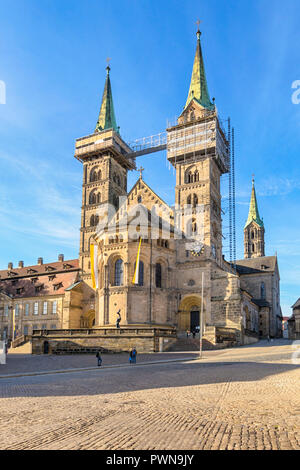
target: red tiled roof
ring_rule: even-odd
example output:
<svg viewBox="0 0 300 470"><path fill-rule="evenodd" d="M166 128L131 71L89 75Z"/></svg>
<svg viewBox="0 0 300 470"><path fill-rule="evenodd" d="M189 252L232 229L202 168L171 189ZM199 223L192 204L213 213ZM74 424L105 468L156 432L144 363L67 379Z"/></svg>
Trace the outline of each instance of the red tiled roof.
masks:
<svg viewBox="0 0 300 470"><path fill-rule="evenodd" d="M78 279L79 267L79 262L76 258L75 260L68 260L61 262L57 262L31 266L20 268L14 268L10 270L4 270L0 271L0 290L8 295L18 298L63 294L66 288L70 287Z"/></svg>

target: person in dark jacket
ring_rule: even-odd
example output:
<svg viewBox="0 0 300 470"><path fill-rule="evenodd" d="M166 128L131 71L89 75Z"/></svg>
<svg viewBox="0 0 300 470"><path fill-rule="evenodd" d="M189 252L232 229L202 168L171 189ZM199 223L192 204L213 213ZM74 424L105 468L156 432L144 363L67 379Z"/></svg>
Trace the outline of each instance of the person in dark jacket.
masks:
<svg viewBox="0 0 300 470"><path fill-rule="evenodd" d="M100 350L99 350L96 355L98 362L98 366L101 366L102 364L102 360Z"/></svg>
<svg viewBox="0 0 300 470"><path fill-rule="evenodd" d="M135 346L130 352L129 359L130 364L134 364L136 363L136 359L137 353Z"/></svg>

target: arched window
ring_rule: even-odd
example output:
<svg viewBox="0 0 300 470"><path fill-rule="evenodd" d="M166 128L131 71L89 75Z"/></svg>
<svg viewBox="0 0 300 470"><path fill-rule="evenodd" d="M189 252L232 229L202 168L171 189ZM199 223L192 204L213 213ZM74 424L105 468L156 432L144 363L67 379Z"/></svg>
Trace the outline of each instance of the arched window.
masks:
<svg viewBox="0 0 300 470"><path fill-rule="evenodd" d="M90 226L97 226L99 222L99 216L95 215L92 215L90 219Z"/></svg>
<svg viewBox="0 0 300 470"><path fill-rule="evenodd" d="M93 168L90 174L90 182L93 182L101 180L102 174L101 175L101 170L97 170L99 169L96 167L94 168Z"/></svg>
<svg viewBox="0 0 300 470"><path fill-rule="evenodd" d="M198 204L198 199L197 195L194 194L193 197L193 208L196 208Z"/></svg>
<svg viewBox="0 0 300 470"><path fill-rule="evenodd" d="M255 246L256 245L252 244L252 251L254 254L255 250Z"/></svg>
<svg viewBox="0 0 300 470"><path fill-rule="evenodd" d="M124 270L123 267L123 263L122 259L118 259L115 263L115 267L114 284L115 286L119 286L123 285L123 274Z"/></svg>
<svg viewBox="0 0 300 470"><path fill-rule="evenodd" d="M266 299L266 293L265 284L263 281L261 284L261 299Z"/></svg>
<svg viewBox="0 0 300 470"><path fill-rule="evenodd" d="M94 191L90 193L89 200L89 204L100 204L101 200L101 193L99 192Z"/></svg>
<svg viewBox="0 0 300 470"><path fill-rule="evenodd" d="M192 197L190 194L187 199L187 205L191 205L192 203Z"/></svg>
<svg viewBox="0 0 300 470"><path fill-rule="evenodd" d="M155 283L157 288L161 288L162 286L162 269L161 264L157 263L155 267Z"/></svg>
<svg viewBox="0 0 300 470"><path fill-rule="evenodd" d="M139 263L139 280L138 285L140 286L144 286L144 264L141 260ZM134 269L136 269L136 264L135 262Z"/></svg>
<svg viewBox="0 0 300 470"><path fill-rule="evenodd" d="M186 175L186 183L188 184L193 182L193 174L189 171Z"/></svg>
<svg viewBox="0 0 300 470"><path fill-rule="evenodd" d="M255 237L254 231L252 231L251 234L251 238L254 239Z"/></svg>
<svg viewBox="0 0 300 470"><path fill-rule="evenodd" d="M194 174L194 180L195 182L199 182L199 172L196 170Z"/></svg>

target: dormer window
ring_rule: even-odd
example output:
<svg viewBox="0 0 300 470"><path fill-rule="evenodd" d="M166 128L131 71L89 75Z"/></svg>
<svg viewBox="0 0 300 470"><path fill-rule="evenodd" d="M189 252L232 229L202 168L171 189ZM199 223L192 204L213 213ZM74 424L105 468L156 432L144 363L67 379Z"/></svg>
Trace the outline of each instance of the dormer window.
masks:
<svg viewBox="0 0 300 470"><path fill-rule="evenodd" d="M35 291L37 292L41 292L44 288L44 284L42 284L40 285L35 287Z"/></svg>
<svg viewBox="0 0 300 470"><path fill-rule="evenodd" d="M50 266L46 266L45 269L47 271L53 271L56 269L54 267Z"/></svg>
<svg viewBox="0 0 300 470"><path fill-rule="evenodd" d="M63 266L64 269L69 269L73 267L72 265L65 263Z"/></svg>
<svg viewBox="0 0 300 470"><path fill-rule="evenodd" d="M52 275L51 275L48 277L49 281L53 281L56 277L56 274Z"/></svg>
<svg viewBox="0 0 300 470"><path fill-rule="evenodd" d="M37 271L31 268L27 270L27 273L30 274L36 273Z"/></svg>
<svg viewBox="0 0 300 470"><path fill-rule="evenodd" d="M55 291L56 291L63 287L63 283L61 282L56 284L53 286L53 287Z"/></svg>
<svg viewBox="0 0 300 470"><path fill-rule="evenodd" d="M38 280L38 278L31 278L32 285L33 284L35 284Z"/></svg>

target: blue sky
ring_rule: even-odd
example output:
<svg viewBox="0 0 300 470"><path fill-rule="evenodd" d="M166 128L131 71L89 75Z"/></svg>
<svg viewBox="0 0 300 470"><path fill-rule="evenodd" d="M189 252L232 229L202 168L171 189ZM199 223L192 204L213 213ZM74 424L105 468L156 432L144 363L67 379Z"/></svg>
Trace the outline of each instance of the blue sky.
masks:
<svg viewBox="0 0 300 470"><path fill-rule="evenodd" d="M164 131L168 120L174 120L180 113L186 101L196 45L196 19L202 19L202 43L209 89L223 118L230 116L236 132L237 249L238 257L243 258L243 227L247 218L253 172L255 176L260 211L266 226L266 255L278 253L281 276L281 291L283 312L290 315L290 307L300 295L300 220L299 216L300 186L299 150L300 146L300 106L292 103L292 83L300 78L300 57L299 0L197 0L109 0L16 0L9 2L0 0L0 79L6 83L6 105L0 104L0 243L0 266L4 269L9 261L34 264L40 255L47 261L55 260L60 252L70 259L78 256L82 176L80 163L73 158L75 139L93 132L98 116L105 77L106 58L111 57L111 77L116 115L123 139L128 141ZM145 181L170 204L174 203L175 174L167 168L165 153L159 153L141 158ZM135 183L138 173L129 174L129 188Z"/></svg>

